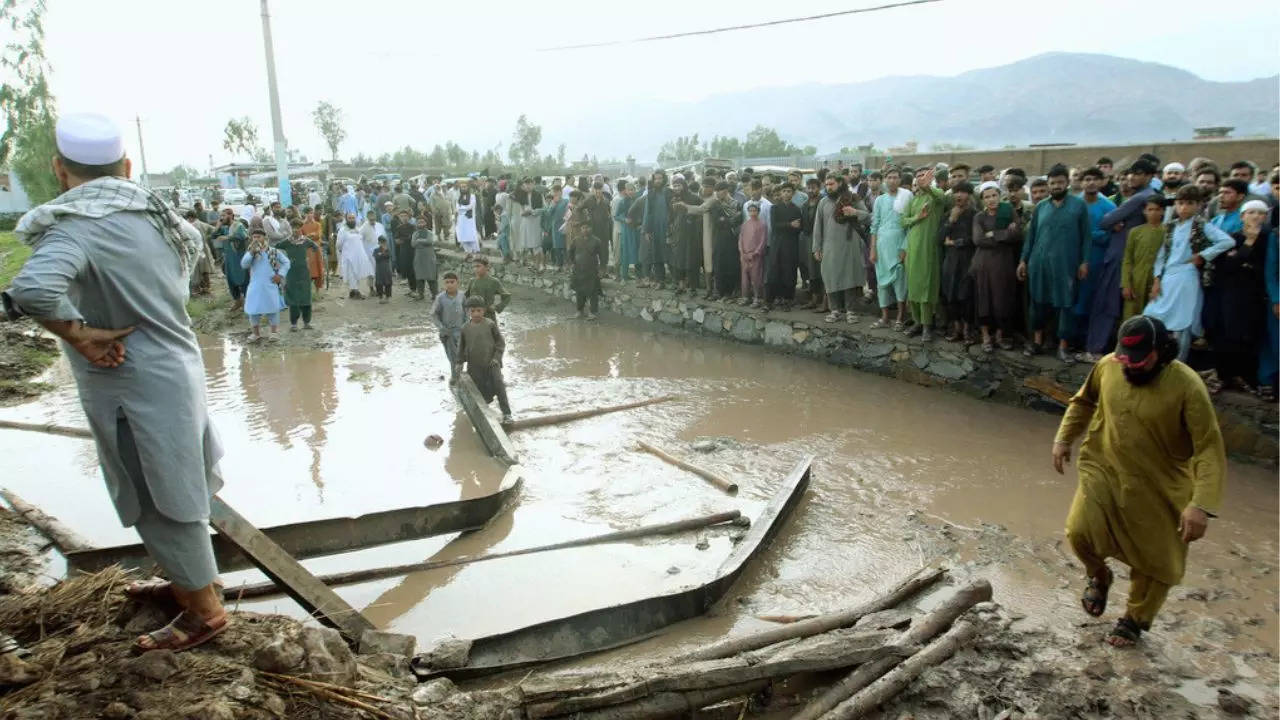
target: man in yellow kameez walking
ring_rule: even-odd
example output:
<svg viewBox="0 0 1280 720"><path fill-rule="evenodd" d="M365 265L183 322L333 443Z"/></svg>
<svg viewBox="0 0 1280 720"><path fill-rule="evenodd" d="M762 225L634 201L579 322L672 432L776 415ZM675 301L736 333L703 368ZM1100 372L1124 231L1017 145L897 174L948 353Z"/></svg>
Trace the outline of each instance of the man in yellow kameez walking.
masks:
<svg viewBox="0 0 1280 720"><path fill-rule="evenodd" d="M1086 614L1102 616L1113 576L1105 561L1112 557L1130 566L1131 585L1126 611L1106 640L1115 647L1132 646L1151 624L1171 588L1183 579L1188 544L1202 537L1220 505L1226 468L1223 440L1206 387L1194 370L1176 359L1178 344L1160 321L1139 314L1122 324L1115 351L1097 362L1082 387L1071 400L1053 444L1053 466L1061 474L1075 440L1084 435L1078 461L1079 484L1066 522L1066 537L1084 566L1089 581L1081 601Z"/></svg>

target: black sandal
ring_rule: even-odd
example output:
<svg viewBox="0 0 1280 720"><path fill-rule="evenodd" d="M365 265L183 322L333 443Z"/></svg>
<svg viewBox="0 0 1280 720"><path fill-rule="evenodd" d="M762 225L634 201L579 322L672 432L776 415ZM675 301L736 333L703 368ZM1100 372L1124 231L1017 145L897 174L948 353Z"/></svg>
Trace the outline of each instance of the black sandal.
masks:
<svg viewBox="0 0 1280 720"><path fill-rule="evenodd" d="M1082 609L1090 616L1099 617L1105 613L1107 605L1109 590L1114 580L1113 573L1107 568L1105 578L1090 577L1086 588L1081 598Z"/></svg>
<svg viewBox="0 0 1280 720"><path fill-rule="evenodd" d="M1118 648L1131 647L1137 644L1143 630L1135 621L1126 616L1119 619L1107 638L1107 643Z"/></svg>

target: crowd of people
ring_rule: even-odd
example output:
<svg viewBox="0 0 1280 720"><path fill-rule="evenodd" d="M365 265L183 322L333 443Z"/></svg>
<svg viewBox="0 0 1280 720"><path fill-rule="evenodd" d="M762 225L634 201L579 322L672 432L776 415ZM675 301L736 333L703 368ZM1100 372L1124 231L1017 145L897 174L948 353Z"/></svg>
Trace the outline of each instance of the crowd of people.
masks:
<svg viewBox="0 0 1280 720"><path fill-rule="evenodd" d="M604 278L772 311L797 309L797 291L827 323L857 323L859 304L877 304L881 314L870 325L930 341L979 344L985 352L1021 349L1027 357L1050 351L1063 363L1093 362L1113 346L1117 326L1139 313L1160 319L1179 341L1179 358L1193 361L1214 392L1229 385L1274 400L1277 381L1277 318L1280 314L1276 247L1278 174L1240 160L1224 172L1202 157L1183 165L1145 154L1118 173L1105 156L1089 168L1054 166L1042 177L1015 168L890 165L867 174L859 164L781 175L751 171L653 172L648 178L566 177L474 177L453 182L430 176L415 182L364 183L311 190L300 207L246 208L239 218L229 209L189 210L210 242L210 256L220 263L232 293L256 325L262 317L275 329L277 312L289 309L291 328L310 327L310 289L341 276L350 298L390 300L398 277L413 300L439 297L437 239L478 254L483 240L495 244L506 262L572 271L579 316L595 319ZM258 253L270 269L278 303L265 284L251 282ZM193 290L208 288L208 269L193 276Z"/></svg>

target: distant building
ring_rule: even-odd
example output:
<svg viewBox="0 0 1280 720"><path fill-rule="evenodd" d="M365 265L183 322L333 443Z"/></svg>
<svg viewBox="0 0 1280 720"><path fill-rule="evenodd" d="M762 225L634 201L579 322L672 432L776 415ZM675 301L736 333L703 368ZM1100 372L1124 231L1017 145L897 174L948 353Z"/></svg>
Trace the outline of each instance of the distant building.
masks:
<svg viewBox="0 0 1280 720"><path fill-rule="evenodd" d="M903 146L891 147L888 149L888 153L893 156L915 154L918 150L919 145L918 141L907 141Z"/></svg>
<svg viewBox="0 0 1280 720"><path fill-rule="evenodd" d="M31 203L15 172L7 168L0 168L0 214L23 213L31 208Z"/></svg>
<svg viewBox="0 0 1280 720"><path fill-rule="evenodd" d="M1235 127L1231 126L1213 126L1209 127L1194 128L1195 135L1193 139L1197 140L1218 139L1228 138Z"/></svg>

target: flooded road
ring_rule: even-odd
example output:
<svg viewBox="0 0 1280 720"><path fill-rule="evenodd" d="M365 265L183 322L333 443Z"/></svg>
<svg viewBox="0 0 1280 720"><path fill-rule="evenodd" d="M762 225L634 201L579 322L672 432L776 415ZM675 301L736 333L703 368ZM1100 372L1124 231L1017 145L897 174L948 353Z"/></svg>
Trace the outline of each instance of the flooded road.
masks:
<svg viewBox="0 0 1280 720"><path fill-rule="evenodd" d="M522 293L502 319L508 345L505 373L518 417L673 394L677 401L512 435L527 475L519 503L485 529L461 538L434 538L308 561L312 570L327 572L508 550L736 508L754 519L789 467L806 454L817 456L809 497L715 613L628 652L690 645L731 630L763 625L754 615L814 613L857 604L927 562L961 565L992 580L997 600L1040 623L1079 624L1078 579L1060 539L1076 476L1054 474L1048 455L1058 418L729 343L654 333L641 324L591 324L564 319L564 304ZM320 347L245 347L239 338L202 337L212 414L226 446L224 498L259 527L438 502L494 492L504 472L486 453L444 382L448 367L422 310L389 316L380 327L320 334ZM727 530L705 531L711 547L697 551L695 534L520 557L343 587L338 592L378 625L421 638L486 634L707 581L730 550ZM1185 586L1174 591L1154 635L1208 644L1205 673L1242 655L1277 651L1277 485L1274 471L1232 463L1222 516L1192 549ZM73 439L0 432L0 482L68 523L97 545L136 542L133 532L119 527L99 477L92 445ZM726 447L696 460L743 486L735 499L633 447L638 437L691 457L693 439L731 438ZM4 418L84 425L74 392L63 389L34 402L0 411ZM242 604L242 609L298 613L291 601L281 598ZM1220 637L1205 637L1206 617L1227 627ZM432 432L446 441L436 452L422 446ZM258 579L253 572L227 576L228 585ZM1273 681L1274 660L1252 670Z"/></svg>

